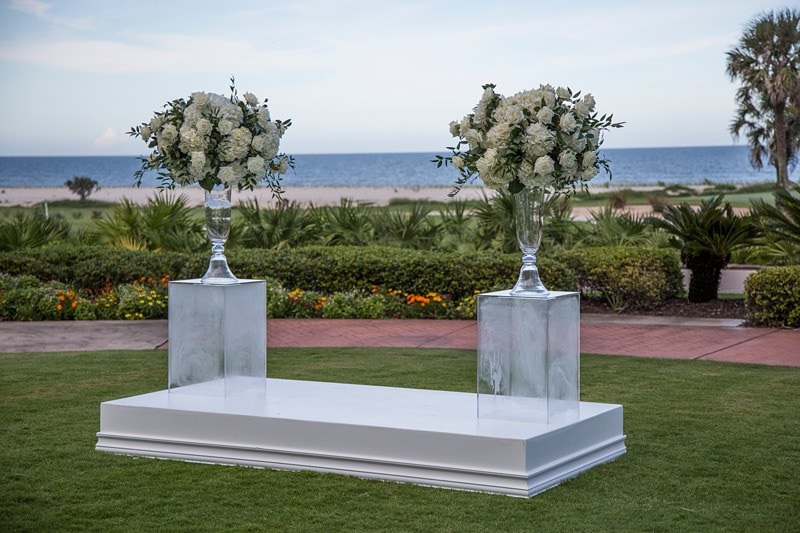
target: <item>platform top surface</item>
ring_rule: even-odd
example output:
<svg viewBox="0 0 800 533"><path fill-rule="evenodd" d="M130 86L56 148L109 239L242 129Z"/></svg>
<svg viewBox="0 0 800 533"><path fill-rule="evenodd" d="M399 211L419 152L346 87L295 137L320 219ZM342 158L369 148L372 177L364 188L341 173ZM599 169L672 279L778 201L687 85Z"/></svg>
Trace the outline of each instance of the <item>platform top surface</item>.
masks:
<svg viewBox="0 0 800 533"><path fill-rule="evenodd" d="M172 392L165 390L107 402L112 405L153 408L170 410L232 414L280 419L405 429L492 437L528 438L617 410L622 411L621 405L580 402L580 417L569 421L547 424L477 417L477 394L442 391L277 379L269 378L266 385L266 393L225 397L203 395L203 384L184 387Z"/></svg>

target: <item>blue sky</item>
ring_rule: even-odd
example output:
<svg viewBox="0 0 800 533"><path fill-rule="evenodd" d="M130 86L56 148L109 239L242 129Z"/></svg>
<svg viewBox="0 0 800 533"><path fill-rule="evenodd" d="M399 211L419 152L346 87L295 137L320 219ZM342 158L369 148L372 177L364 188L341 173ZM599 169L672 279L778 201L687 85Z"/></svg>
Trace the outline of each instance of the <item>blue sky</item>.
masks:
<svg viewBox="0 0 800 533"><path fill-rule="evenodd" d="M240 94L247 91L268 99L272 116L294 120L281 145L288 154L441 151L452 142L447 125L470 111L478 101L483 83L494 82L499 92L507 95L548 82L594 94L601 112L608 112L627 125L606 135L606 148L727 145L734 143L727 129L735 109L734 96L737 85L725 75L725 52L735 46L745 25L760 12L785 8L785 3L763 0L587 1L555 2L495 0L491 2L416 0L239 0L221 1L81 0L0 0L0 155L121 155L146 153L145 144L124 134L134 125L146 121L168 101L200 90L227 94L230 75L235 75Z"/></svg>

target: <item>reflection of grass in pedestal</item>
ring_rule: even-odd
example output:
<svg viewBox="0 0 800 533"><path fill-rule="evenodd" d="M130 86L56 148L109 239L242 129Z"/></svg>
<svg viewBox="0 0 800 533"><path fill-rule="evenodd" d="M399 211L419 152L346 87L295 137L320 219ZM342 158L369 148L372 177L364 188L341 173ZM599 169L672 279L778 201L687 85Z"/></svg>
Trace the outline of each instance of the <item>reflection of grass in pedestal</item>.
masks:
<svg viewBox="0 0 800 533"><path fill-rule="evenodd" d="M800 369L731 364L585 355L581 367L581 400L623 404L628 452L621 458L587 472L530 500L312 473L274 471L126 457L94 451L100 402L166 388L167 353L162 351L0 355L0 530L194 531L245 530L358 531L381 530L455 531L624 530L789 530L799 522L800 480ZM467 350L359 349L271 349L267 368L271 377L466 391L475 391L475 353Z"/></svg>

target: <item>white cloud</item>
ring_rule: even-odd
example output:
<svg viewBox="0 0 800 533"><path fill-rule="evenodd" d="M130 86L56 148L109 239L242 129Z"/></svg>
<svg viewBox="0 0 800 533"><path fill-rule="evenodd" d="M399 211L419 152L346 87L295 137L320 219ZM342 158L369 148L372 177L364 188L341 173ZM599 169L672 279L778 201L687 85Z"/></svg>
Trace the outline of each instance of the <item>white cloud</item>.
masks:
<svg viewBox="0 0 800 533"><path fill-rule="evenodd" d="M12 0L9 7L12 9L33 15L39 18L46 19L52 6L53 5L37 0Z"/></svg>
<svg viewBox="0 0 800 533"><path fill-rule="evenodd" d="M95 147L102 148L106 148L120 144L123 139L122 134L112 127L107 127L100 135L94 139L93 144Z"/></svg>

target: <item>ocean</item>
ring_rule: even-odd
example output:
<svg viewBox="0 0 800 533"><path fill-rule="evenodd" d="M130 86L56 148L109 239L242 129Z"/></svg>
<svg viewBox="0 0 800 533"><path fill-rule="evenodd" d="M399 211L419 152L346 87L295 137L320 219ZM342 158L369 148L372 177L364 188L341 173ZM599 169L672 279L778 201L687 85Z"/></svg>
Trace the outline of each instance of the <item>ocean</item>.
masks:
<svg viewBox="0 0 800 533"><path fill-rule="evenodd" d="M669 184L698 185L709 181L715 183L740 184L775 181L774 169L768 166L759 172L749 165L747 146L716 146L710 147L606 149L601 153L610 160L613 175L612 186L654 186L660 183ZM296 170L285 175L284 182L285 187L333 186L338 187L372 186L381 187L408 187L449 186L453 184L457 175L455 169L439 169L431 161L436 153L377 153L373 154L296 154ZM51 157L0 157L0 187L63 187L66 181L76 176L87 176L97 181L101 187L124 187L133 185L133 174L141 165L135 156L55 156ZM155 186L159 182L153 172L143 179L143 186ZM589 183L602 186L608 182L608 176L602 173ZM789 176L794 181L798 181L798 171Z"/></svg>

